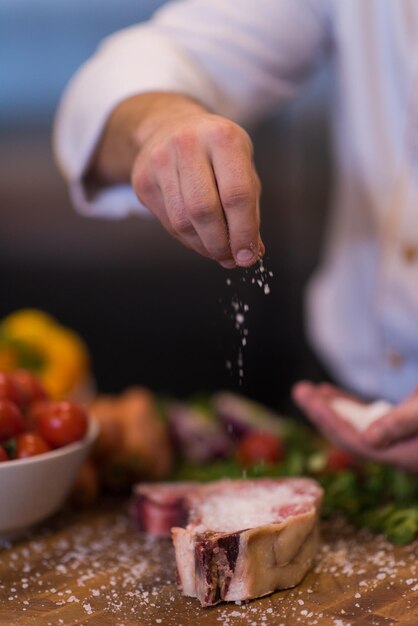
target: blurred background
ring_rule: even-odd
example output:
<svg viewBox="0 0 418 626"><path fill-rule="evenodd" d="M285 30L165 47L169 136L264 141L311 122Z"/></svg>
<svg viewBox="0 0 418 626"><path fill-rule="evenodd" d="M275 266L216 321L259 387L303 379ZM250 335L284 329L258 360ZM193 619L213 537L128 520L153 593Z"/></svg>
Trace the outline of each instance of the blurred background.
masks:
<svg viewBox="0 0 418 626"><path fill-rule="evenodd" d="M255 271L229 272L204 259L200 259L169 238L155 221L133 218L118 223L82 218L74 212L52 158L50 140L52 120L63 88L78 66L93 53L101 38L119 28L148 18L163 0L23 0L0 0L0 57L2 61L0 105L0 274L2 289L0 317L22 307L40 307L80 333L89 346L99 391L115 392L132 383L146 384L156 391L183 397L198 392L227 388L240 391L275 408L288 408L289 387L298 377L310 375L311 365L303 330L302 288L317 263L328 201L330 172L326 96L330 85L326 70L318 74L296 100L250 131L255 143L256 161L263 185L262 210L262 232L267 250L265 266L274 276L269 278L270 295L250 283ZM240 384L236 362L240 339L232 319L231 296L237 297L250 307L245 323L250 335L244 353L244 377ZM232 361L232 371L227 370L226 361Z"/></svg>

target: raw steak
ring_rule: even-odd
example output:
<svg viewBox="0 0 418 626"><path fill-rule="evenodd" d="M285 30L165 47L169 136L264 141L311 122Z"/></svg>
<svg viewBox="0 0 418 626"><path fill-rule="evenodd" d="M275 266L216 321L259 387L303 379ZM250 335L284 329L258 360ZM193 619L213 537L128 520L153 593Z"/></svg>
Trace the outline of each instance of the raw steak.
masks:
<svg viewBox="0 0 418 626"><path fill-rule="evenodd" d="M223 480L206 484L186 483L137 486L136 492L136 519L142 529L157 535L166 534L170 523L177 524L172 530L180 588L186 596L197 597L204 607L223 601L238 601L262 596L277 590L297 585L312 565L317 550L320 503L322 499L322 490L314 480L300 478L281 479Z"/></svg>

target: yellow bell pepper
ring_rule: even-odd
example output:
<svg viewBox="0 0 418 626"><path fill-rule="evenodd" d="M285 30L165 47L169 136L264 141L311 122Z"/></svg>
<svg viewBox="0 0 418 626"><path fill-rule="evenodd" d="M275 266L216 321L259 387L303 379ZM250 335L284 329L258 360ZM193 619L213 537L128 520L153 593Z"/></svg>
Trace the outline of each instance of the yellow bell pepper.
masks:
<svg viewBox="0 0 418 626"><path fill-rule="evenodd" d="M87 348L81 338L73 331L61 325L51 316L41 311L34 309L23 309L8 315L0 324L0 369L8 371L21 367L29 369L36 373L53 399L59 399L67 396L85 381L89 373L89 360Z"/></svg>

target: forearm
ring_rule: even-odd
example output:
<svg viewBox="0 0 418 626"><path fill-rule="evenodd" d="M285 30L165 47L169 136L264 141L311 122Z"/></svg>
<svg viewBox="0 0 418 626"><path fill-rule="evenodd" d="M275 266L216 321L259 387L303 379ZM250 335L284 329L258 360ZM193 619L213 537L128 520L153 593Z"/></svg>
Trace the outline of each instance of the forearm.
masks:
<svg viewBox="0 0 418 626"><path fill-rule="evenodd" d="M85 177L86 184L90 187L102 187L120 183L127 183L131 180L131 176L133 164L143 144L161 124L175 118L181 119L196 113L207 112L205 108L190 98L176 93L158 92L151 92L134 96L121 102L112 112L105 127Z"/></svg>

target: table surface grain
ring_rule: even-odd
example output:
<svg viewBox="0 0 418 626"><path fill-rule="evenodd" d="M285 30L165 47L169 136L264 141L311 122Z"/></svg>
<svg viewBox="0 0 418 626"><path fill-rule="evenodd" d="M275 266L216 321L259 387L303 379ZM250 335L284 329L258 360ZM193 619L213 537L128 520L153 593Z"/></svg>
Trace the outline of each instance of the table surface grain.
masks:
<svg viewBox="0 0 418 626"><path fill-rule="evenodd" d="M322 544L315 567L298 587L247 603L223 605L203 610L195 600L182 597L176 589L174 554L169 540L150 540L132 528L126 514L126 501L105 501L92 511L85 512L63 511L53 519L13 541L3 541L0 556L0 624L6 626L67 626L71 625L134 626L221 626L418 626L418 546L416 542L404 547L393 547L381 537L372 537L367 532L355 530L339 520L322 524Z"/></svg>

